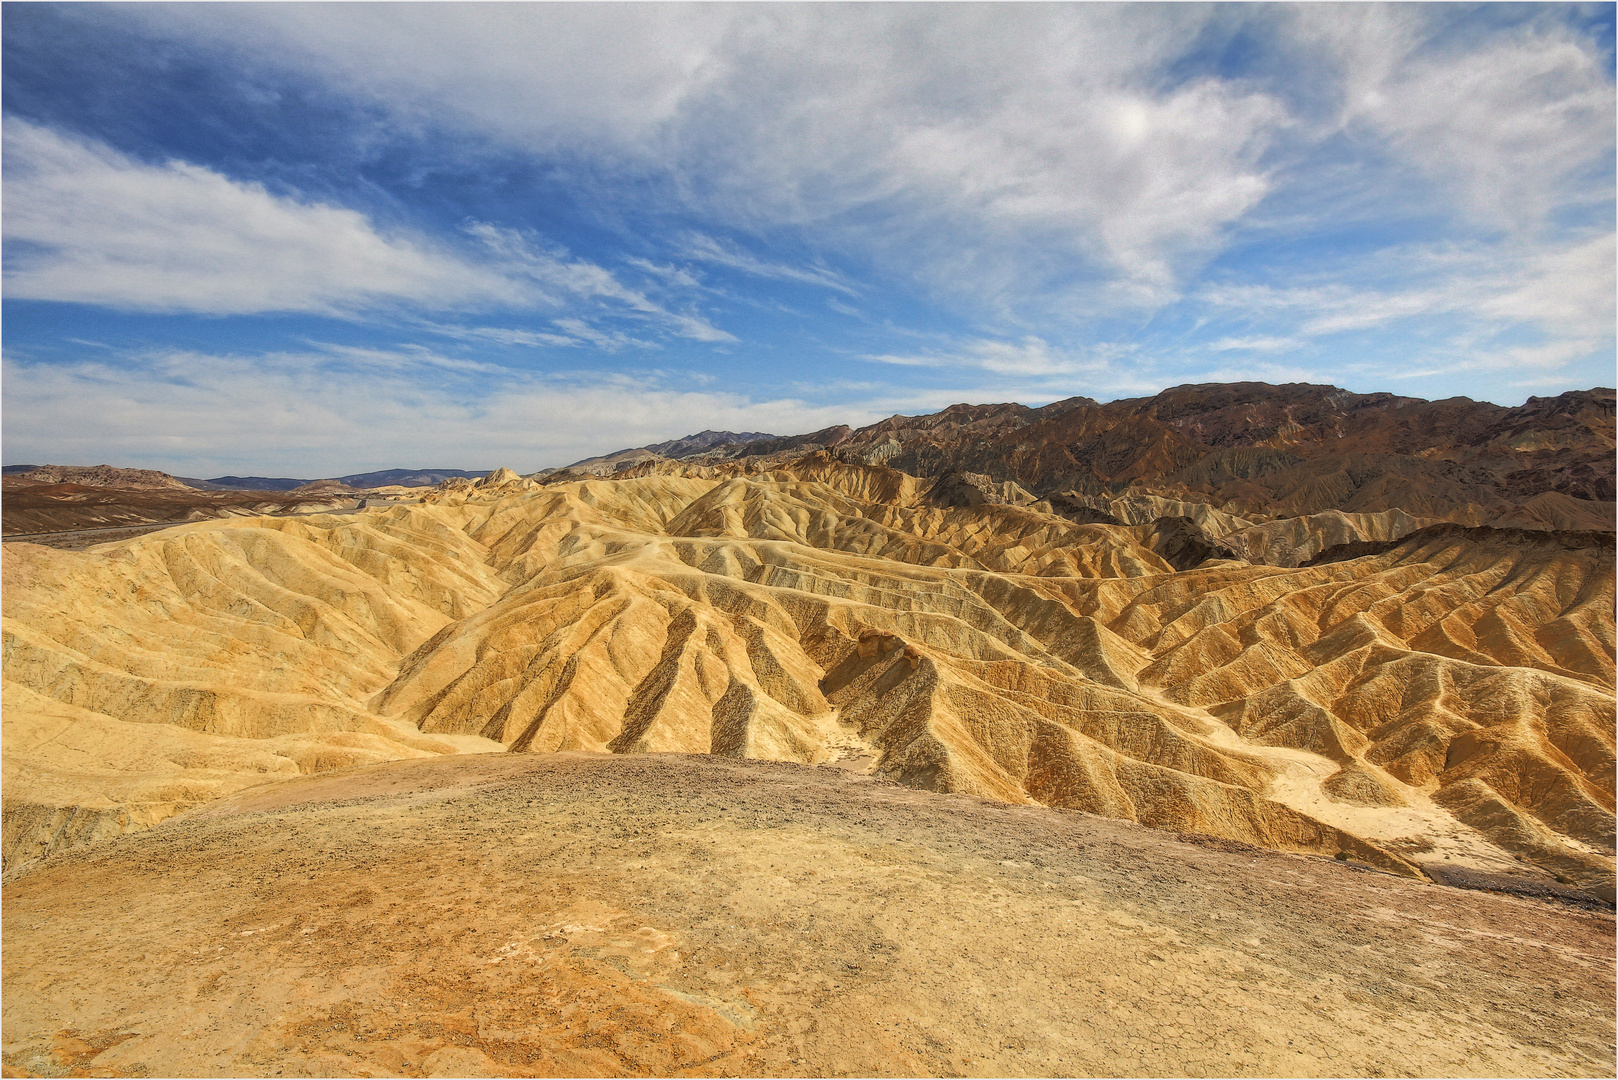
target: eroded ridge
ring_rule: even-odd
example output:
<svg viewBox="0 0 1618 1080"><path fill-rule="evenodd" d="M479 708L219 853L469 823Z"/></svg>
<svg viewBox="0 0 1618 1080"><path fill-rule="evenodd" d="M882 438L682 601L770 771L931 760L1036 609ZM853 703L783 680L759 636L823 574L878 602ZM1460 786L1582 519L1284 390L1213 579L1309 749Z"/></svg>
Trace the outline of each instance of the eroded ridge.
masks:
<svg viewBox="0 0 1618 1080"><path fill-rule="evenodd" d="M1301 567L1254 565L1221 555L1181 570L1185 546L1164 545L1163 524L1079 524L1046 503L941 505L927 480L817 455L765 472L712 470L542 485L505 470L409 504L339 516L202 522L81 553L10 544L5 595L7 865L82 838L139 826L270 776L393 757L471 750L680 752L804 762L857 761L911 786L1069 808L1284 849L1350 856L1410 876L1430 860L1559 876L1584 885L1610 881L1613 866L1614 652L1612 548L1548 541L1549 534L1418 533L1361 558Z"/></svg>

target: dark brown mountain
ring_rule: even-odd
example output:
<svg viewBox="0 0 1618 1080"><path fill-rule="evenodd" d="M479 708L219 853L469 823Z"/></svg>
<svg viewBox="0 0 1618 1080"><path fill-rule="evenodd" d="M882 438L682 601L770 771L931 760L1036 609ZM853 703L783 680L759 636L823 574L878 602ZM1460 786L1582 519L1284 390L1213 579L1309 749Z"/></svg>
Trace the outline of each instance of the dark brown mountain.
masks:
<svg viewBox="0 0 1618 1080"><path fill-rule="evenodd" d="M783 457L825 447L842 461L882 465L924 478L964 472L1018 484L1039 498L1069 493L1098 498L1142 494L1205 504L1250 518L1267 519L1336 511L1353 514L1399 510L1423 518L1540 528L1611 528L1615 495L1614 432L1615 392L1609 388L1575 391L1510 408L1463 398L1434 401L1309 384L1238 383L1176 386L1151 397L1101 403L1076 397L1034 409L1018 404L958 405L921 417L895 416L857 430L839 429L720 448L709 461Z"/></svg>
<svg viewBox="0 0 1618 1080"><path fill-rule="evenodd" d="M642 448L666 457L679 459L708 451L720 446L739 443L747 443L776 438L773 434L758 432L743 432L717 431L708 429L698 433L678 439L650 445Z"/></svg>

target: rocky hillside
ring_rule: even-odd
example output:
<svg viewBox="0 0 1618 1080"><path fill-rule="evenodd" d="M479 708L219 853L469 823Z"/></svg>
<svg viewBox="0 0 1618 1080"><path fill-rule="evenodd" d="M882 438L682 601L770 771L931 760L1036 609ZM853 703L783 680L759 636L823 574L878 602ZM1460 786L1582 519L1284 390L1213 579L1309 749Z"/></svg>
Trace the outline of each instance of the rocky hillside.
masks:
<svg viewBox="0 0 1618 1080"><path fill-rule="evenodd" d="M1559 529L1611 529L1614 518L1615 393L1610 388L1571 392L1509 408L1462 398L1433 402L1385 394L1356 394L1330 386L1245 383L1178 386L1151 397L1102 403L1075 397L1035 409L1020 405L959 405L921 417L896 416L861 429L833 428L811 434L721 446L688 462L781 461L821 448L845 462L888 466L921 478L963 472L1018 486L1037 498L1074 497L1087 505L1143 496L1195 504L1258 524L1332 512L1353 516L1401 514L1412 520ZM643 464L654 452L649 447L597 473Z"/></svg>

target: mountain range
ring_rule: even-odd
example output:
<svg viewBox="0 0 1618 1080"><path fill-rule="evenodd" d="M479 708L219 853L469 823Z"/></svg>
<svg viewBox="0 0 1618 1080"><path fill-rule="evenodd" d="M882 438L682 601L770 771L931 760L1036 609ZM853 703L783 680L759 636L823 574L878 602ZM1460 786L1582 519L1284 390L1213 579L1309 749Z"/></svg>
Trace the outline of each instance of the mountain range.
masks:
<svg viewBox="0 0 1618 1080"><path fill-rule="evenodd" d="M394 468L315 480L282 477L242 476L225 476L204 480L182 477L178 478L190 486L205 490L214 489L288 491L324 480L331 480L355 489L363 489L395 485L408 487L429 486L451 478L476 478L486 475L489 470L469 471L454 469L416 469Z"/></svg>
<svg viewBox="0 0 1618 1080"><path fill-rule="evenodd" d="M678 459L688 463L763 462L821 449L849 463L878 464L925 478L960 472L1014 485L1036 497L1066 497L1068 505L1088 505L1137 493L1201 504L1238 516L1276 518L1336 511L1355 514L1397 511L1424 518L1536 528L1611 528L1614 508L1614 390L1575 391L1509 408L1463 398L1432 402L1383 393L1357 394L1328 385L1240 383L1173 387L1154 396L1103 403L1076 397L1033 408L1017 404L956 405L930 415L893 417L856 430L842 425L803 435L746 440L736 436L705 450L683 450ZM613 473L671 457L650 446L576 464L546 477L601 471L598 464L610 461Z"/></svg>
<svg viewBox="0 0 1618 1080"><path fill-rule="evenodd" d="M340 477L312 479L258 476L224 476L208 479L174 476L156 471L97 466L67 466L19 464L3 466L3 476L40 484L68 483L94 487L138 488L145 487L187 487L198 490L291 491L317 483L333 483L360 490L389 486L417 487L434 485L451 478L477 478L487 475L488 470L470 471L455 469L412 469L398 468L350 474Z"/></svg>

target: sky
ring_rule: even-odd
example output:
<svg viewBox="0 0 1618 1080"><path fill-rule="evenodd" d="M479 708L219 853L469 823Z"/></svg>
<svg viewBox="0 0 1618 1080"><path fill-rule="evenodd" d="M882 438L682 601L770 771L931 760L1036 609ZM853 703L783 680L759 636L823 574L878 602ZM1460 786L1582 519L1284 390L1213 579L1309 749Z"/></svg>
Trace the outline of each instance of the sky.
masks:
<svg viewBox="0 0 1618 1080"><path fill-rule="evenodd" d="M1195 5L3 4L3 361L0 440L5 463L114 464L190 475L328 476L388 467L534 470L710 428L791 434L968 403L1136 397L1189 382L1313 382L1434 399L1461 395L1502 404L1615 382L1614 5Z"/></svg>

